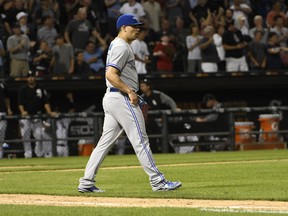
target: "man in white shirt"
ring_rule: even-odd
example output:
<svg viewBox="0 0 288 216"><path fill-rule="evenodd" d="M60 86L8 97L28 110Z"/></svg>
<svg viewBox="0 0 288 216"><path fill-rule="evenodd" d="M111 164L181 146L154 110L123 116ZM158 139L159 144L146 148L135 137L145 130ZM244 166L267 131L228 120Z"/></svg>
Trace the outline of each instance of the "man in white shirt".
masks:
<svg viewBox="0 0 288 216"><path fill-rule="evenodd" d="M131 47L132 48L135 58L135 63L136 69L138 74L146 74L147 72L146 66L150 63L149 54L150 56L146 42L145 43L144 39L147 34L147 31L145 30L141 30L141 31L139 34L137 39L133 41L132 40Z"/></svg>
<svg viewBox="0 0 288 216"><path fill-rule="evenodd" d="M119 10L121 14L132 14L134 15L139 19L145 16L146 14L142 5L135 0L128 0L128 2L124 3L120 9L121 10Z"/></svg>

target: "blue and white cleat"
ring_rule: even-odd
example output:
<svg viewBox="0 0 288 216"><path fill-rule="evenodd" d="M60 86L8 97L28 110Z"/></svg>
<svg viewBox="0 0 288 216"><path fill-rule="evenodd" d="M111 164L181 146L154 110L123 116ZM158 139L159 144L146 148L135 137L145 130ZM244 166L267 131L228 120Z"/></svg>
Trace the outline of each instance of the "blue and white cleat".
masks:
<svg viewBox="0 0 288 216"><path fill-rule="evenodd" d="M102 193L106 191L104 190L102 190L96 187L97 186L93 186L89 188L79 188L78 186L78 191L82 193Z"/></svg>
<svg viewBox="0 0 288 216"><path fill-rule="evenodd" d="M182 186L182 183L177 181L177 182L166 181L166 182L162 187L156 188L151 189L154 191L167 191L174 190Z"/></svg>

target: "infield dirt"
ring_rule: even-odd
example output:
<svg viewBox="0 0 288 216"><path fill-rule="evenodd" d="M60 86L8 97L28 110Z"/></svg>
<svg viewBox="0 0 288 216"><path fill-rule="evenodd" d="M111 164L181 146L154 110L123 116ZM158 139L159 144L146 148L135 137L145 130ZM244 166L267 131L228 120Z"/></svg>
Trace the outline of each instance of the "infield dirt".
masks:
<svg viewBox="0 0 288 216"><path fill-rule="evenodd" d="M275 201L235 200L206 200L184 199L163 199L121 198L99 197L98 196L92 197L83 197L79 196L75 197L69 196L57 196L22 194L0 194L0 204L32 205L59 206L79 206L102 207L139 207L148 208L154 207L197 208L220 209L228 209L250 211L261 211L284 212L288 212L288 202Z"/></svg>

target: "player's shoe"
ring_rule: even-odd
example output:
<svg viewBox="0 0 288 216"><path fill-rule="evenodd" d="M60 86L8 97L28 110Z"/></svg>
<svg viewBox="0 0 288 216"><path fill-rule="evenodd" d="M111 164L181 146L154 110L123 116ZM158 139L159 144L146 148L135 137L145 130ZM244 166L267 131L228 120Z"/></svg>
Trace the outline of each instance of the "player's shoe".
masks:
<svg viewBox="0 0 288 216"><path fill-rule="evenodd" d="M106 191L104 190L102 190L96 187L97 186L93 186L89 188L79 188L78 186L78 191L82 193L102 193Z"/></svg>
<svg viewBox="0 0 288 216"><path fill-rule="evenodd" d="M166 181L166 182L162 187L156 188L151 189L154 191L167 191L174 190L182 186L182 183L177 181L177 182Z"/></svg>

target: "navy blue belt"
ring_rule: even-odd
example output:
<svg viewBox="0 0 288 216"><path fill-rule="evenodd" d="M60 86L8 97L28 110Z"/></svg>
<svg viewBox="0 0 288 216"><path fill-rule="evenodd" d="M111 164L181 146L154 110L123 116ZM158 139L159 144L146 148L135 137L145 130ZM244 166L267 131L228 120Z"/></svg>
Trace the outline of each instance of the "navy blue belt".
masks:
<svg viewBox="0 0 288 216"><path fill-rule="evenodd" d="M119 92L119 89L115 88L116 87L111 87L110 90L110 92Z"/></svg>

